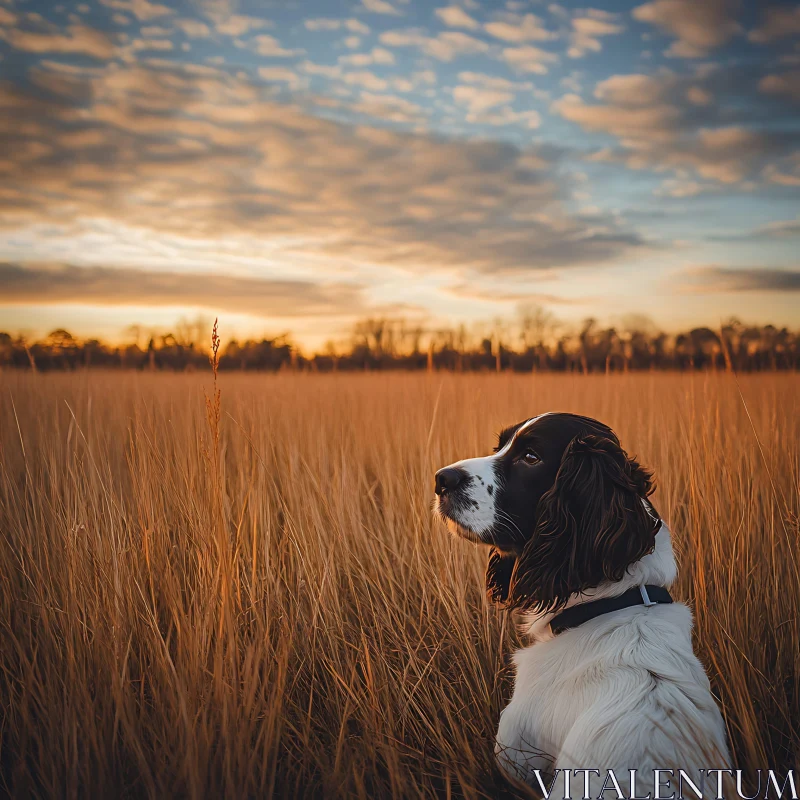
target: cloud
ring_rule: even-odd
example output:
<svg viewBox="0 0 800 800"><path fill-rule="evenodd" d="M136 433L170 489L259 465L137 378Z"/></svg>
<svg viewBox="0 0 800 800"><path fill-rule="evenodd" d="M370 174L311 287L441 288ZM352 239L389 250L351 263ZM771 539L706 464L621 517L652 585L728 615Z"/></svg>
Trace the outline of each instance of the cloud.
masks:
<svg viewBox="0 0 800 800"><path fill-rule="evenodd" d="M260 55L267 57L278 57L280 58L291 57L302 54L304 51L300 49L284 49L275 37L265 34L261 34L254 37L252 44L256 52Z"/></svg>
<svg viewBox="0 0 800 800"><path fill-rule="evenodd" d="M174 11L167 6L145 0L100 0L100 3L105 6L119 11L123 11L131 14L141 21L148 21L155 18L174 13Z"/></svg>
<svg viewBox="0 0 800 800"><path fill-rule="evenodd" d="M173 43L167 39L136 39L131 44L132 50L137 51L147 50L166 51L171 51L173 48Z"/></svg>
<svg viewBox="0 0 800 800"><path fill-rule="evenodd" d="M518 72L541 74L545 74L549 71L546 64L558 61L558 56L534 46L528 45L514 48L505 48L502 52L502 57L511 68Z"/></svg>
<svg viewBox="0 0 800 800"><path fill-rule="evenodd" d="M354 125L318 118L293 105L274 103L268 88L206 65L198 71L175 65L154 70L141 64L73 73L41 67L31 91L0 84L0 152L14 157L0 156L0 226L34 242L29 258L60 236L75 236L100 220L139 231L137 242L175 236L204 240L247 241L260 258L276 264L296 264L303 259L332 268L341 263L383 264L412 271L460 268L495 272L550 269L581 264L602 264L643 246L641 238L616 218L584 217L569 212L562 199L570 195L561 150L544 144L522 148L503 142L463 140ZM416 113L416 108L370 91L361 101L397 115Z"/></svg>
<svg viewBox="0 0 800 800"><path fill-rule="evenodd" d="M335 31L341 29L343 22L341 19L324 18L313 18L304 20L304 27L309 30L316 31Z"/></svg>
<svg viewBox="0 0 800 800"><path fill-rule="evenodd" d="M501 40L514 43L520 43L530 41L545 41L555 39L557 35L544 27L541 19L533 14L520 15L511 13L499 14L498 20L488 23L484 27L487 33Z"/></svg>
<svg viewBox="0 0 800 800"><path fill-rule="evenodd" d="M683 58L699 58L705 56L712 50L724 44L741 30L736 18L740 9L740 0L655 0L634 8L632 14L636 20L654 25L677 39L666 52L666 55Z"/></svg>
<svg viewBox="0 0 800 800"><path fill-rule="evenodd" d="M75 303L108 306L196 306L214 310L249 314L260 317L336 316L357 314L364 310L363 289L359 286L214 274L140 270L128 268L82 267L64 264L24 264L0 262L0 284L3 288L1 304L8 305L28 303L43 304Z"/></svg>
<svg viewBox="0 0 800 800"><path fill-rule="evenodd" d="M448 62L461 55L484 53L490 49L488 44L465 33L454 31L441 32L437 37L430 37L415 29L388 31L380 35L380 41L390 47L416 47L426 54L441 61Z"/></svg>
<svg viewBox="0 0 800 800"><path fill-rule="evenodd" d="M678 274L678 289L685 292L800 292L800 268L789 269L756 267L731 268L711 265L689 268Z"/></svg>
<svg viewBox="0 0 800 800"><path fill-rule="evenodd" d="M386 89L388 85L387 81L379 77L368 71L364 70L345 74L343 80L348 84L360 86L373 91L381 91Z"/></svg>
<svg viewBox="0 0 800 800"><path fill-rule="evenodd" d="M374 47L370 53L360 53L344 56L342 56L338 59L340 63L355 66L368 66L374 64L380 64L387 65L395 63L395 58L393 54L384 48L378 47Z"/></svg>
<svg viewBox="0 0 800 800"><path fill-rule="evenodd" d="M362 7L366 10L374 13L399 16L402 13L390 3L385 0L362 0Z"/></svg>
<svg viewBox="0 0 800 800"><path fill-rule="evenodd" d="M269 82L287 83L291 89L296 89L301 88L307 85L308 81L289 68L283 67L262 67L257 71L260 77Z"/></svg>
<svg viewBox="0 0 800 800"><path fill-rule="evenodd" d="M697 196L709 190L710 186L696 181L677 179L671 179L666 181L653 193L657 196L664 196L676 198L685 198Z"/></svg>
<svg viewBox="0 0 800 800"><path fill-rule="evenodd" d="M604 102L593 104L586 103L577 95L566 95L554 104L554 109L565 118L577 123L587 130L613 134L621 139L646 144L647 139L658 140L671 139L680 116L680 109L667 100L664 82L658 78L641 74L613 76L599 83L595 90L595 97Z"/></svg>
<svg viewBox="0 0 800 800"><path fill-rule="evenodd" d="M429 87L435 85L437 81L436 75L433 71L429 70L422 70L412 73L408 78L402 77L392 77L391 84L394 89L400 92L410 92L420 88Z"/></svg>
<svg viewBox="0 0 800 800"><path fill-rule="evenodd" d="M175 25L184 32L185 35L191 38L207 38L210 34L210 29L205 23L192 19L179 19L175 21Z"/></svg>
<svg viewBox="0 0 800 800"><path fill-rule="evenodd" d="M74 24L66 27L64 33L37 32L11 28L0 30L0 37L14 48L35 53L58 53L84 55L100 60L107 60L113 57L115 50L115 44L106 34L84 25Z"/></svg>
<svg viewBox="0 0 800 800"><path fill-rule="evenodd" d="M365 24L355 19L346 19L316 18L304 20L304 25L308 30L317 31L332 31L344 29L357 34L366 35L370 33L370 28Z"/></svg>
<svg viewBox="0 0 800 800"><path fill-rule="evenodd" d="M245 15L226 15L214 13L209 15L214 23L215 30L222 35L233 37L238 37L250 32L266 27L271 27L271 23L265 19L252 17Z"/></svg>
<svg viewBox="0 0 800 800"><path fill-rule="evenodd" d="M344 21L344 27L350 32L362 35L368 35L370 32L370 28L365 24L355 19L349 19Z"/></svg>
<svg viewBox="0 0 800 800"><path fill-rule="evenodd" d="M800 215L797 218L788 220L779 220L768 223L752 231L750 235L758 238L785 237L790 238L800 236Z"/></svg>
<svg viewBox="0 0 800 800"><path fill-rule="evenodd" d="M783 95L800 104L800 69L782 74L774 74L766 76L759 82L759 88L763 93L772 94Z"/></svg>
<svg viewBox="0 0 800 800"><path fill-rule="evenodd" d="M790 239L800 237L800 216L793 219L783 220L775 220L757 227L723 235L717 235L709 237L710 241L723 242L737 241L766 242L772 242L782 239Z"/></svg>
<svg viewBox="0 0 800 800"><path fill-rule="evenodd" d="M713 101L713 97L711 93L697 86L691 86L687 89L686 96L687 100L694 105L699 106L709 106Z"/></svg>
<svg viewBox="0 0 800 800"><path fill-rule="evenodd" d="M442 21L446 25L450 27L464 28L474 30L480 27L478 22L474 19L461 8L456 5L447 7L436 9L435 13Z"/></svg>
<svg viewBox="0 0 800 800"><path fill-rule="evenodd" d="M340 79L342 75L342 68L338 65L328 65L316 64L305 60L299 67L307 74L320 76L331 80Z"/></svg>
<svg viewBox="0 0 800 800"><path fill-rule="evenodd" d="M471 114L479 114L489 109L512 101L516 95L511 92L480 88L475 86L459 85L452 90L454 100L459 104L467 107Z"/></svg>
<svg viewBox="0 0 800 800"><path fill-rule="evenodd" d="M498 127L516 124L522 124L531 130L540 127L541 122L541 118L538 112L534 110L519 112L515 111L509 106L504 106L498 109L479 112L472 112L467 116L467 120L472 123L488 125Z"/></svg>
<svg viewBox="0 0 800 800"><path fill-rule="evenodd" d="M800 34L800 6L780 5L773 5L766 8L761 25L750 32L748 38L753 42L761 44L769 43L784 38Z"/></svg>
<svg viewBox="0 0 800 800"><path fill-rule="evenodd" d="M788 162L789 172L773 164L767 165L762 172L763 177L771 183L782 186L800 187L800 159L796 153Z"/></svg>
<svg viewBox="0 0 800 800"><path fill-rule="evenodd" d="M605 19L591 16L574 17L571 22L573 30L570 36L570 45L567 53L570 58L581 58L588 52L599 52L603 49L599 37L617 34L625 30L622 26L611 22Z"/></svg>
<svg viewBox="0 0 800 800"><path fill-rule="evenodd" d="M515 100L517 91L529 91L534 87L528 82L516 82L504 78L467 71L459 73L460 84L452 89L454 101L459 105L467 108L466 120L471 123L496 126L503 126L522 123L529 128L538 128L541 121L539 114L532 110L517 113L508 104Z"/></svg>
<svg viewBox="0 0 800 800"><path fill-rule="evenodd" d="M757 77L748 69L740 73L711 69L684 76L665 70L655 75L634 74L613 76L599 83L594 92L596 102L587 102L578 95L568 94L553 103L552 110L590 132L608 134L618 139L619 149L607 149L594 154L594 160L625 163L629 168L676 172L681 179L702 178L730 185L758 179L768 167L775 168L791 157L796 145L791 114L784 108L765 106L758 91Z"/></svg>
<svg viewBox="0 0 800 800"><path fill-rule="evenodd" d="M147 38L156 38L169 36L172 31L171 29L160 26L153 25L151 26L144 26L140 28L140 36Z"/></svg>
<svg viewBox="0 0 800 800"><path fill-rule="evenodd" d="M513 303L518 305L531 303L549 305L582 305L598 301L596 297L584 297L568 298L547 293L533 292L521 287L515 290L504 290L496 287L484 288L472 284L461 283L446 287L445 291L457 297L472 300L497 303Z"/></svg>
<svg viewBox="0 0 800 800"><path fill-rule="evenodd" d="M463 71L458 74L459 80L463 83L478 85L488 89L503 91L532 90L533 86L530 82L516 82L501 77L467 71Z"/></svg>
<svg viewBox="0 0 800 800"><path fill-rule="evenodd" d="M359 102L352 106L353 110L366 115L399 123L420 122L426 118L426 111L418 105L403 98L386 94L378 94L362 90Z"/></svg>

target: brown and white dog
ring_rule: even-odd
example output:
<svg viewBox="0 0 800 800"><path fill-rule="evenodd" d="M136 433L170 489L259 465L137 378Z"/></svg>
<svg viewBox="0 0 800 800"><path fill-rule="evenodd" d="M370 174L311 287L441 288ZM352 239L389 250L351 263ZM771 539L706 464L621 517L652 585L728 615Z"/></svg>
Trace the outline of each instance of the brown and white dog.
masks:
<svg viewBox="0 0 800 800"><path fill-rule="evenodd" d="M568 413L547 413L504 430L492 455L460 461L436 472L436 511L453 533L490 547L486 581L489 599L521 612L522 628L534 644L515 653L516 676L512 700L501 714L495 749L500 766L509 774L538 787L541 774L580 770L614 771L623 791L630 790L630 770L637 770L640 785L652 787L654 770L684 770L689 779L703 783L703 770L729 767L724 724L702 666L691 648L692 614L686 605L672 602L667 590L677 573L669 530L647 498L653 490L651 473L627 455L609 427L593 419ZM602 788L592 772L591 797Z"/></svg>

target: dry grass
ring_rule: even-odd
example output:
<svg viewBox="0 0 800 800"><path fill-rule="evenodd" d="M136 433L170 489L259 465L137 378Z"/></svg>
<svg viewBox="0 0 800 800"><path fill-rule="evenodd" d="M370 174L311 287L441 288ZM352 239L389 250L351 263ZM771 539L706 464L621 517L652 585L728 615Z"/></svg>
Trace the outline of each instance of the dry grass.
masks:
<svg viewBox="0 0 800 800"><path fill-rule="evenodd" d="M742 378L752 427L731 376L634 375L627 377L401 375L222 377L218 440L211 377L90 373L46 376L0 375L0 699L3 709L0 789L21 796L223 796L498 797L502 783L490 758L494 725L510 684L502 664L515 636L510 621L483 601L482 580L484 553L447 535L430 517L432 471L456 458L487 452L500 426L548 409L578 410L611 423L626 446L658 471L657 505L673 526L683 568L678 593L695 606L698 648L723 707L739 767L796 767L800 751L800 599L798 508L800 422L797 375Z"/></svg>

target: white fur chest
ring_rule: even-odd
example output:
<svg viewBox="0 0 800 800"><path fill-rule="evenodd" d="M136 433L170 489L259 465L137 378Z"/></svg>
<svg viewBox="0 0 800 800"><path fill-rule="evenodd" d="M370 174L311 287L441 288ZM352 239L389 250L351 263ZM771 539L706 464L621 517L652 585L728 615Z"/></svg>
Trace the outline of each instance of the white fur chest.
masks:
<svg viewBox="0 0 800 800"><path fill-rule="evenodd" d="M716 749L727 758L723 724L701 665L693 653L691 643L691 611L681 604L648 608L638 606L596 618L576 628L518 651L514 656L516 675L513 697L500 718L496 748L500 765L517 777L530 783L533 769L616 769L622 774L631 769L682 768L707 767L720 761L707 751Z"/></svg>

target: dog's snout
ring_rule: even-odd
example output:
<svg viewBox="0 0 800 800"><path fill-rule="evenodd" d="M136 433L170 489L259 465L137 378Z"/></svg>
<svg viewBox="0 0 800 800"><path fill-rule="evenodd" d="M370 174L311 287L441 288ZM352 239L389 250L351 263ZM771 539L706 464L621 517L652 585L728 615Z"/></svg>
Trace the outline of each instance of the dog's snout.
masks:
<svg viewBox="0 0 800 800"><path fill-rule="evenodd" d="M435 476L435 493L440 496L453 491L462 483L465 476L464 472L457 468L451 467L447 467L438 471Z"/></svg>

